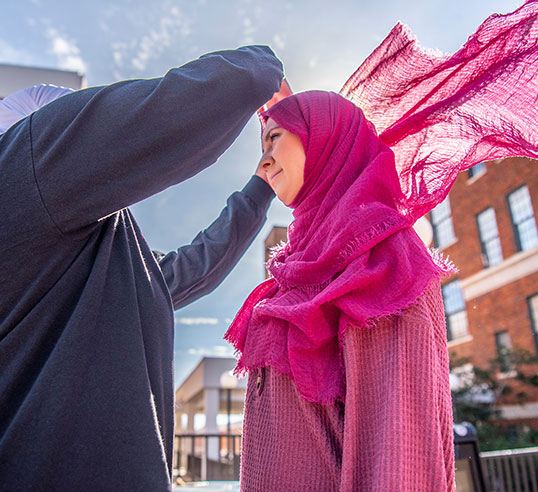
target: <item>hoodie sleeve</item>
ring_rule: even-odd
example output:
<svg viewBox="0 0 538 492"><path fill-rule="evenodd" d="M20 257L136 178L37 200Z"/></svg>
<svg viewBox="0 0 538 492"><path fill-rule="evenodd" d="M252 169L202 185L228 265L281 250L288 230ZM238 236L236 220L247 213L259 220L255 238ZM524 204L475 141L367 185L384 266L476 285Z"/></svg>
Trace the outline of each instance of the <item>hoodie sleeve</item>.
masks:
<svg viewBox="0 0 538 492"><path fill-rule="evenodd" d="M191 243L165 255L156 255L172 298L174 309L178 309L209 293L217 287L234 267L259 232L265 221L267 209L275 195L267 183L254 175L242 190L231 195L218 218L206 229L200 232Z"/></svg>
<svg viewBox="0 0 538 492"><path fill-rule="evenodd" d="M100 219L193 176L216 161L237 137L252 114L279 89L282 78L282 65L268 47L250 46L234 50L211 53L185 65L171 70L163 78L124 81L109 86L89 88L64 96L42 108L31 116L31 150L36 182L44 205L52 220L61 233L84 237Z"/></svg>

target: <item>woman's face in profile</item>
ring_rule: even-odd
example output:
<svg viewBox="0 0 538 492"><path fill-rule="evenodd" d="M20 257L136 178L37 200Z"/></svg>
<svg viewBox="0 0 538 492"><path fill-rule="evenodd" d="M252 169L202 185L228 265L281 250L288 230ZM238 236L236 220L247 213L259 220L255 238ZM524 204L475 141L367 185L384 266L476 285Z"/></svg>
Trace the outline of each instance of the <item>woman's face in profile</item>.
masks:
<svg viewBox="0 0 538 492"><path fill-rule="evenodd" d="M305 152L299 136L279 126L273 119L269 118L262 135L262 150L263 154L260 162L260 166L266 174L268 183L282 202L287 205L291 204L297 195L304 182Z"/></svg>

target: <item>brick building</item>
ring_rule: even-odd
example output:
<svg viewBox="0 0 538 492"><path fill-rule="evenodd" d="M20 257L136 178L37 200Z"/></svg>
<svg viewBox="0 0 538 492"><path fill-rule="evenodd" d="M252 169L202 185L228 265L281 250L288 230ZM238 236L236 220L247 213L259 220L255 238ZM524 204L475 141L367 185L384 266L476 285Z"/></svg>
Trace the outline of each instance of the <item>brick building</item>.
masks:
<svg viewBox="0 0 538 492"><path fill-rule="evenodd" d="M538 168L536 162L525 158L511 158L482 163L459 175L447 199L429 215L434 228L434 244L458 266L459 272L443 282L443 295L447 319L447 332L452 360L467 358L469 363L454 369L455 374L461 378L472 373L473 367L487 368L488 361L502 354L504 349L525 349L535 356L538 352L538 236L535 218L538 212ZM511 396L504 396L497 402L503 418L511 422L526 422L538 427L538 389L521 386L515 379L511 361L507 358L496 378L510 384L515 390ZM519 391L524 391L529 394L524 404L518 404L514 396ZM536 374L537 366L526 368Z"/></svg>

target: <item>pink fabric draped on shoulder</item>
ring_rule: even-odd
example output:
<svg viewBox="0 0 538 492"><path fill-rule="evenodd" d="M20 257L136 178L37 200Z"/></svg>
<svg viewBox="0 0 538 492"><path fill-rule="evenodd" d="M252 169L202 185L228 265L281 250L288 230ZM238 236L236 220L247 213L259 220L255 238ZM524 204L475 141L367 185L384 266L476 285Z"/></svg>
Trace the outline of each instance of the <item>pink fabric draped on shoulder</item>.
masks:
<svg viewBox="0 0 538 492"><path fill-rule="evenodd" d="M346 371L346 404L324 405L307 401L299 394L294 383L284 375L278 375L270 368L261 369L248 378L243 429L241 472L241 492L277 491L296 492L454 492L454 457L451 396L448 380L448 353L446 349L446 333L438 279L430 284L414 305L402 315L383 318L370 330L348 330L342 342L343 363Z"/></svg>

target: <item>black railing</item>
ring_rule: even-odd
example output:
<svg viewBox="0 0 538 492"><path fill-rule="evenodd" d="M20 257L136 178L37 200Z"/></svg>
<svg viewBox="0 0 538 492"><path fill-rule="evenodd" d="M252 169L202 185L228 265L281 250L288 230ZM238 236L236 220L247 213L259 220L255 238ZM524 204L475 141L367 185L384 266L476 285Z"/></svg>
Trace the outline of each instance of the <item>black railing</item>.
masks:
<svg viewBox="0 0 538 492"><path fill-rule="evenodd" d="M174 467L175 475L185 481L210 480L239 480L239 473L241 449L241 434L176 434L174 445Z"/></svg>
<svg viewBox="0 0 538 492"><path fill-rule="evenodd" d="M489 492L538 492L538 447L531 448L488 452L481 453L481 460L489 485Z"/></svg>
<svg viewBox="0 0 538 492"><path fill-rule="evenodd" d="M476 492L538 492L538 448L478 453L478 442L475 435L455 436L456 468L456 482L461 489ZM241 434L176 434L174 446L174 475L185 481L212 480L216 481L239 480L239 472L241 452Z"/></svg>

